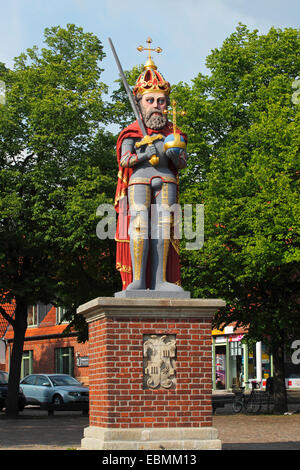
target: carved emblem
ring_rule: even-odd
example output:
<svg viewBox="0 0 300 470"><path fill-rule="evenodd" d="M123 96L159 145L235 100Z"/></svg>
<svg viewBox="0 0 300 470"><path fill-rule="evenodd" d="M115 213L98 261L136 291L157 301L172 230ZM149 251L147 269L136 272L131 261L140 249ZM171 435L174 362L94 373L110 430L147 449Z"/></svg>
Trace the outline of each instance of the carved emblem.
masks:
<svg viewBox="0 0 300 470"><path fill-rule="evenodd" d="M175 335L144 335L143 353L144 359L144 388L167 388L165 389L175 388L176 384L175 374L176 372L176 365L175 361L176 355L176 340Z"/></svg>

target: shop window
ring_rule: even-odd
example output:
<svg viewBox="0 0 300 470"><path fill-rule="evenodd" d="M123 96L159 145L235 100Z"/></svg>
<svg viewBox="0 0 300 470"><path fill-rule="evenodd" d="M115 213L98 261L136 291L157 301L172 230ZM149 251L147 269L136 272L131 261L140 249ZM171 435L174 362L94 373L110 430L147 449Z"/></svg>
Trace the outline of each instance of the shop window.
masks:
<svg viewBox="0 0 300 470"><path fill-rule="evenodd" d="M29 351L23 351L22 357L21 368L21 378L22 378L30 374L32 374L33 370L33 351L31 350Z"/></svg>
<svg viewBox="0 0 300 470"><path fill-rule="evenodd" d="M68 374L72 376L74 375L74 348L72 347L67 347L63 348L59 348L55 349L55 368L56 368L55 372L58 373Z"/></svg>
<svg viewBox="0 0 300 470"><path fill-rule="evenodd" d="M231 341L229 344L229 370L231 386L239 388L243 385L244 379L244 373L243 375L244 370L243 363L244 359L243 354L243 348L240 341Z"/></svg>
<svg viewBox="0 0 300 470"><path fill-rule="evenodd" d="M271 360L270 355L266 346L263 342L262 344L262 368L262 378L265 379L269 378L271 375Z"/></svg>
<svg viewBox="0 0 300 470"><path fill-rule="evenodd" d="M248 356L248 378L249 380L257 378L256 377L256 351L255 346L251 345L250 347L249 345Z"/></svg>
<svg viewBox="0 0 300 470"><path fill-rule="evenodd" d="M216 380L216 389L225 389L226 387L226 346L224 345L216 345L215 348L215 360L216 368L215 366Z"/></svg>

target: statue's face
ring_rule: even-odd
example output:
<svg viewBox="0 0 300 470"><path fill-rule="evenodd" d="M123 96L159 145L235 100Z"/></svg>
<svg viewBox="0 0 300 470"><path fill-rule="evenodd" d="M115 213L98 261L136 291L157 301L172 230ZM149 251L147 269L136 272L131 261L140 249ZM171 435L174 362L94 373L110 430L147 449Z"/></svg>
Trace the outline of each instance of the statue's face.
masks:
<svg viewBox="0 0 300 470"><path fill-rule="evenodd" d="M153 109L158 110L162 112L166 109L167 105L167 102L165 94L161 92L151 92L143 94L141 101L141 103L146 110Z"/></svg>
<svg viewBox="0 0 300 470"><path fill-rule="evenodd" d="M146 126L151 129L157 130L163 128L167 121L167 116L163 113L167 108L167 98L165 94L161 92L150 92L142 95L140 103L142 115Z"/></svg>

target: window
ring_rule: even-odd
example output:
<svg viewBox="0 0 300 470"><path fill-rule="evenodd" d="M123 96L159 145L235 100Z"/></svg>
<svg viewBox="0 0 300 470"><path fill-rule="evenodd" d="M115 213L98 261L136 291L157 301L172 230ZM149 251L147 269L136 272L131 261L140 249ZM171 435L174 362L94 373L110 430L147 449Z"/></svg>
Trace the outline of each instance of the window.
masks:
<svg viewBox="0 0 300 470"><path fill-rule="evenodd" d="M35 385L44 386L50 386L50 383L47 377L43 376L37 376L36 379Z"/></svg>
<svg viewBox="0 0 300 470"><path fill-rule="evenodd" d="M44 304L39 302L37 306L37 308L38 324L39 324L44 320L46 316L49 312L52 307L52 305L50 304Z"/></svg>
<svg viewBox="0 0 300 470"><path fill-rule="evenodd" d="M35 326L37 325L38 315L38 310L37 305L30 305L31 306L28 306L27 314L28 312L27 318L27 322L28 326Z"/></svg>
<svg viewBox="0 0 300 470"><path fill-rule="evenodd" d="M240 341L229 342L230 348L230 356L242 356L242 347Z"/></svg>
<svg viewBox="0 0 300 470"><path fill-rule="evenodd" d="M65 312L66 312L65 308L61 307L57 307L56 310L56 322L57 324L64 323L68 323L68 321L64 319Z"/></svg>
<svg viewBox="0 0 300 470"><path fill-rule="evenodd" d="M225 389L226 387L226 345L216 345L215 348L215 362L216 384L216 388L219 389Z"/></svg>
<svg viewBox="0 0 300 470"><path fill-rule="evenodd" d="M24 351L22 355L21 372L21 378L22 378L30 374L32 374L33 356L33 351L31 350L29 351Z"/></svg>
<svg viewBox="0 0 300 470"><path fill-rule="evenodd" d="M229 382L230 386L235 387L239 387L243 386L244 382L244 366L243 368L244 360L243 349L242 345L240 341L231 341L229 344L229 374L230 374L229 378Z"/></svg>
<svg viewBox="0 0 300 470"><path fill-rule="evenodd" d="M55 349L55 361L56 373L62 373L66 374L73 375L74 371L74 351L73 347L66 347L64 348L59 348Z"/></svg>
<svg viewBox="0 0 300 470"><path fill-rule="evenodd" d="M22 384L33 385L35 384L36 376L37 375L30 375L32 376L28 377L22 381Z"/></svg>
<svg viewBox="0 0 300 470"><path fill-rule="evenodd" d="M36 326L42 322L52 307L52 305L50 304L46 304L39 303L32 305L28 306L28 311L27 309L28 314L27 319L28 326Z"/></svg>

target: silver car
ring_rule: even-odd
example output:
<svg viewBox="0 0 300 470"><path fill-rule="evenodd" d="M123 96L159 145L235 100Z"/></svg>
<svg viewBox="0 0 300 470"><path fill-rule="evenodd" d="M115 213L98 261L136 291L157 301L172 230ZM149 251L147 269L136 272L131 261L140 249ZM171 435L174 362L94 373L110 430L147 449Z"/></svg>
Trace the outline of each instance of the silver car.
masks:
<svg viewBox="0 0 300 470"><path fill-rule="evenodd" d="M74 378L72 376L65 374L32 374L23 378L20 383L21 387L26 398L26 404L39 405L48 408L52 406L56 409L79 409L84 410L88 409L89 397L89 390Z"/></svg>

